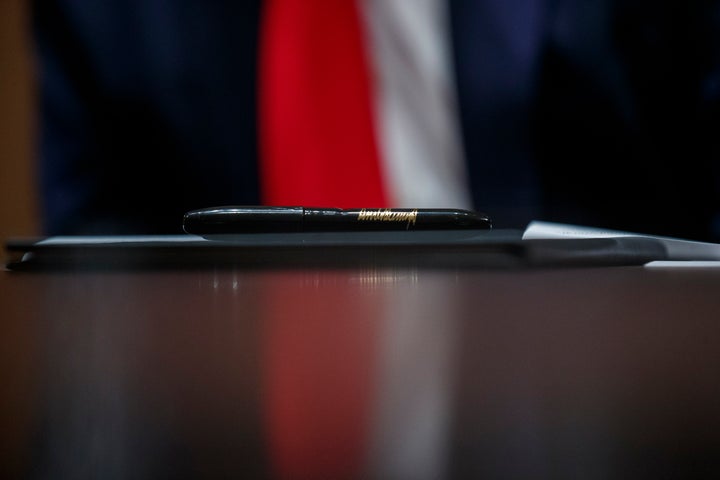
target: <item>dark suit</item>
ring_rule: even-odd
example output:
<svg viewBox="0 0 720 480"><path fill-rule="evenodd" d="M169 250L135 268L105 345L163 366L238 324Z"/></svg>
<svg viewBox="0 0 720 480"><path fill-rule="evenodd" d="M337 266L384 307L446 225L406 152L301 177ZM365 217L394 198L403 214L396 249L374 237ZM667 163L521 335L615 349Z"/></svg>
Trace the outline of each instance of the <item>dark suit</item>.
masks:
<svg viewBox="0 0 720 480"><path fill-rule="evenodd" d="M531 217L707 239L712 238L713 217L720 211L718 150L720 79L716 7L715 3L588 0L450 0L451 23L464 144L475 206L493 215L498 226L520 226ZM45 0L36 2L35 15L42 70L43 109L41 167L47 232L112 231L177 232L183 211L213 204L258 204L255 65L257 61L259 3L254 1L134 0Z"/></svg>

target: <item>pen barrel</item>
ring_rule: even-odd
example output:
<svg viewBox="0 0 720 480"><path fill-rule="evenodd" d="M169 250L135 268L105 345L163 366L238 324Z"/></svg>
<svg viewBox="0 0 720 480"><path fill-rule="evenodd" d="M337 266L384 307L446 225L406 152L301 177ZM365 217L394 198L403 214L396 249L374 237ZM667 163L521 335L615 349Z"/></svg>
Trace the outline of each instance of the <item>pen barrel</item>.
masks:
<svg viewBox="0 0 720 480"><path fill-rule="evenodd" d="M486 215L472 211L452 209L418 209L404 208L382 209L321 209L305 208L303 219L303 230L308 231L365 231L412 230L446 230L469 229L491 229L491 222Z"/></svg>
<svg viewBox="0 0 720 480"><path fill-rule="evenodd" d="M233 207L219 207L192 211L185 214L183 223L184 229L187 233L206 235L247 233L302 232L304 208L300 207Z"/></svg>

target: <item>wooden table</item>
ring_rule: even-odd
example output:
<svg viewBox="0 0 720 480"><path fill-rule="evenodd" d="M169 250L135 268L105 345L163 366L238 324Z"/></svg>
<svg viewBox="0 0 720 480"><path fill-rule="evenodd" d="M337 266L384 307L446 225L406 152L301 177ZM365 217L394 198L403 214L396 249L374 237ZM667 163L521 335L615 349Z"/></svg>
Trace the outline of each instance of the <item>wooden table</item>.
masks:
<svg viewBox="0 0 720 480"><path fill-rule="evenodd" d="M658 269L619 267L590 269L448 270L337 269L257 270L0 272L1 362L3 385L0 426L2 478L413 478L720 478L720 269Z"/></svg>

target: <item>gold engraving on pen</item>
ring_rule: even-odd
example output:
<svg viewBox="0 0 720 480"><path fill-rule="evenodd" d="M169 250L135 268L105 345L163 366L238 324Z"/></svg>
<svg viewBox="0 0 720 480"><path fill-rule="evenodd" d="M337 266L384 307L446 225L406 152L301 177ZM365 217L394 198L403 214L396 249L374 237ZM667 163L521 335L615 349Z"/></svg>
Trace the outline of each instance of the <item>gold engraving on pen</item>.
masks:
<svg viewBox="0 0 720 480"><path fill-rule="evenodd" d="M389 209L361 209L358 215L358 220L361 221L397 222L407 222L407 228L416 223L418 212L418 210L406 211L400 211Z"/></svg>

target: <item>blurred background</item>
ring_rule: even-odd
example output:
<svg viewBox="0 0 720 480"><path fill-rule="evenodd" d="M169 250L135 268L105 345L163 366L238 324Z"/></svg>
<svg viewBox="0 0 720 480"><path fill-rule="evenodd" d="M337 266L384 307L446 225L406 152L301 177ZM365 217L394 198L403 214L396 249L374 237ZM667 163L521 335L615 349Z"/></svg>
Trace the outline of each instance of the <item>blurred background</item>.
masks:
<svg viewBox="0 0 720 480"><path fill-rule="evenodd" d="M33 163L35 130L35 119L34 78L30 39L29 1L21 0L1 0L0 5L0 103L1 107L0 116L0 238L4 239L10 236L30 236L38 234L39 230L38 212L34 184L34 167Z"/></svg>
<svg viewBox="0 0 720 480"><path fill-rule="evenodd" d="M377 142L390 171L408 159L410 173L420 164L440 194L422 203L412 196L432 189L414 181L403 185L404 170L393 171L388 206L477 208L492 215L496 226L522 228L529 220L540 219L720 242L720 141L716 131L720 112L720 2L592 0L461 0L413 2L366 0L368 40L376 58L373 67L384 110L377 116L382 136ZM179 233L182 214L190 209L227 204L306 204L348 206L331 202L267 202L262 180L268 141L260 134L264 112L261 76L264 46L267 1L81 1L37 0L32 21L30 0L1 0L0 13L0 238L46 234L131 233ZM416 20L418 5L446 6L442 28ZM320 25L335 25L337 19L320 0ZM429 44L431 62L407 49ZM395 134L383 123L395 115L404 120ZM308 62L300 62L313 77L331 78ZM292 148L287 162L311 170ZM356 171L331 155L335 170ZM357 130L343 126L344 138L355 139ZM320 82L313 81L308 88L327 96ZM290 175L292 185L317 187ZM440 99L422 106L429 90ZM316 129L324 146L327 129ZM37 96L41 77L45 94ZM434 18L428 6L425 20Z"/></svg>

